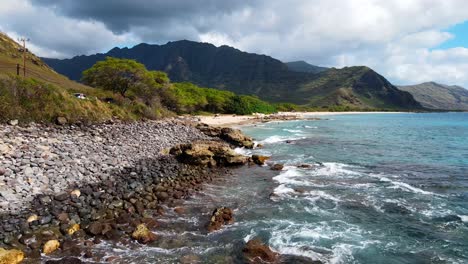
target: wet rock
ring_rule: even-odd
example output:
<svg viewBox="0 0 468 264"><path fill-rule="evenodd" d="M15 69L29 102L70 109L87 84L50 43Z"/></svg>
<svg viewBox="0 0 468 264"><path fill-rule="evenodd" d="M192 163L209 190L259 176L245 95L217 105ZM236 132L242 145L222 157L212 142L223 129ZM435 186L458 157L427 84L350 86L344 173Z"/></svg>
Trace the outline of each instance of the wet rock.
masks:
<svg viewBox="0 0 468 264"><path fill-rule="evenodd" d="M382 208L386 213L393 214L397 214L406 215L411 214L411 211L408 209L395 203L385 203L382 207Z"/></svg>
<svg viewBox="0 0 468 264"><path fill-rule="evenodd" d="M271 166L271 170L280 171L284 168L284 165L282 164L273 164L275 165Z"/></svg>
<svg viewBox="0 0 468 264"><path fill-rule="evenodd" d="M60 244L58 240L50 240L46 242L43 247L43 253L47 255L48 254L50 254L55 251L60 247Z"/></svg>
<svg viewBox="0 0 468 264"><path fill-rule="evenodd" d="M22 251L14 249L10 250L6 250L2 248L0 248L0 264L16 264L22 262L24 258L24 254Z"/></svg>
<svg viewBox="0 0 468 264"><path fill-rule="evenodd" d="M104 235L108 232L112 230L112 226L109 223L93 222L88 227L86 231L91 235L95 236L100 235Z"/></svg>
<svg viewBox="0 0 468 264"><path fill-rule="evenodd" d="M78 264L85 263L80 260L80 259L73 257L66 257L61 259L55 260L49 260L46 262L44 263L49 264Z"/></svg>
<svg viewBox="0 0 468 264"><path fill-rule="evenodd" d="M147 226L144 224L139 224L136 228L134 232L131 234L132 238L143 244L151 243L157 239L157 236L149 230Z"/></svg>
<svg viewBox="0 0 468 264"><path fill-rule="evenodd" d="M200 257L196 255L186 255L180 258L180 263L183 264L191 264L202 263Z"/></svg>
<svg viewBox="0 0 468 264"><path fill-rule="evenodd" d="M271 158L267 156L257 155L252 155L252 157L251 158L254 163L258 165L264 165L267 160Z"/></svg>
<svg viewBox="0 0 468 264"><path fill-rule="evenodd" d="M306 168L304 169L308 168L310 168L314 167L310 164L301 164L296 167L301 168Z"/></svg>
<svg viewBox="0 0 468 264"><path fill-rule="evenodd" d="M223 207L215 209L210 219L210 221L208 225L208 232L212 232L221 229L223 225L231 224L234 222L233 213L232 209L226 207Z"/></svg>
<svg viewBox="0 0 468 264"><path fill-rule="evenodd" d="M176 207L175 209L174 207L174 212L175 212L180 215L185 213L185 209L181 207Z"/></svg>
<svg viewBox="0 0 468 264"><path fill-rule="evenodd" d="M0 176L2 176L6 173L6 169L0 167Z"/></svg>
<svg viewBox="0 0 468 264"><path fill-rule="evenodd" d="M246 245L243 250L244 256L247 262L250 263L278 263L279 261L280 254L271 250L271 249L260 240L258 239L255 239L248 241Z"/></svg>
<svg viewBox="0 0 468 264"><path fill-rule="evenodd" d="M280 263L285 263L304 264L323 264L323 262L318 260L314 260L307 257L292 255L281 255L280 258Z"/></svg>

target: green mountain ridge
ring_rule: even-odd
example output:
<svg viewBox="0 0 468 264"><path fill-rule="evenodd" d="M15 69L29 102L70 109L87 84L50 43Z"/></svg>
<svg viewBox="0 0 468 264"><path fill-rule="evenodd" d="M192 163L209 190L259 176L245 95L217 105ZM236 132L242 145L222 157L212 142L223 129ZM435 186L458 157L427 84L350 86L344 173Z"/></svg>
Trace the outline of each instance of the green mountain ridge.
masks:
<svg viewBox="0 0 468 264"><path fill-rule="evenodd" d="M357 66L340 69L329 69L316 73L292 71L288 65L269 56L244 52L228 46L217 47L211 44L182 40L160 45L147 44L143 43L130 48L115 48L104 54L101 53L87 56L79 56L69 59L43 59L50 67L74 80L79 80L83 71L108 56L120 58L134 59L142 63L150 70L159 70L167 72L171 80L178 82L191 82L200 86L232 91L237 94L255 95L270 102L286 102L315 107L343 106L362 109L421 109L421 105L407 92L401 91L391 84L382 76L369 68Z"/></svg>
<svg viewBox="0 0 468 264"><path fill-rule="evenodd" d="M433 82L427 82L416 85L398 86L399 89L411 93L416 100L420 102L423 106L430 109L449 110L461 110L468 111L468 90L462 87L454 85L450 86Z"/></svg>

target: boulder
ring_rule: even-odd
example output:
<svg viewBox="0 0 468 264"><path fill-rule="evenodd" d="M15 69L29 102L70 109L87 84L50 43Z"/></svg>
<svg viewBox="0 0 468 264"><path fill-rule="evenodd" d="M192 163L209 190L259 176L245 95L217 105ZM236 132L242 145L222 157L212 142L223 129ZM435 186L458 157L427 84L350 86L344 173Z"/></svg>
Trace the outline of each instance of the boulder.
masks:
<svg viewBox="0 0 468 264"><path fill-rule="evenodd" d="M86 230L88 234L96 236L99 235L104 235L113 229L112 227L109 223L93 222L88 226L87 230Z"/></svg>
<svg viewBox="0 0 468 264"><path fill-rule="evenodd" d="M247 163L248 158L244 156L237 153L233 150L227 145L219 142L211 141L201 141L187 144L182 144L174 147L170 149L170 154L174 155L180 162L193 165L202 166L228 166L241 165Z"/></svg>
<svg viewBox="0 0 468 264"><path fill-rule="evenodd" d="M149 230L145 224L139 224L134 231L131 236L132 236L132 238L143 244L146 244L155 241L157 238L157 236Z"/></svg>
<svg viewBox="0 0 468 264"><path fill-rule="evenodd" d="M208 232L212 232L221 229L223 225L231 224L234 222L233 213L232 209L226 207L223 207L215 209L210 219L210 221L208 225Z"/></svg>
<svg viewBox="0 0 468 264"><path fill-rule="evenodd" d="M271 166L271 170L280 171L284 168L284 165L282 164L273 164L275 165Z"/></svg>
<svg viewBox="0 0 468 264"><path fill-rule="evenodd" d="M243 250L244 256L248 264L249 263L279 263L280 254L273 251L259 239L254 239L249 241L246 245Z"/></svg>
<svg viewBox="0 0 468 264"><path fill-rule="evenodd" d="M253 139L243 134L241 130L226 127L222 128L206 125L208 124L199 124L195 127L197 128L206 135L213 137L218 137L231 144L238 147L243 147L251 149L254 147Z"/></svg>
<svg viewBox="0 0 468 264"><path fill-rule="evenodd" d="M45 243L43 247L43 253L46 254L46 255L51 253L58 249L60 246L60 245L59 241L54 239L55 240L50 240Z"/></svg>
<svg viewBox="0 0 468 264"><path fill-rule="evenodd" d="M252 155L252 157L251 158L254 163L261 166L264 165L267 160L271 158L267 156L257 155Z"/></svg>
<svg viewBox="0 0 468 264"><path fill-rule="evenodd" d="M254 145L255 145L252 138L245 136L239 129L227 128L222 128L221 131L220 138L233 145L240 147L244 147L246 148L253 149Z"/></svg>
<svg viewBox="0 0 468 264"><path fill-rule="evenodd" d="M18 125L19 121L15 119L13 120L9 120L8 123L9 125L14 126Z"/></svg>
<svg viewBox="0 0 468 264"><path fill-rule="evenodd" d="M56 118L56 124L59 125L66 125L68 121L65 117L61 116L60 116Z"/></svg>
<svg viewBox="0 0 468 264"><path fill-rule="evenodd" d="M24 258L24 254L22 251L14 249L10 250L6 250L2 248L0 248L0 264L16 264L22 262Z"/></svg>

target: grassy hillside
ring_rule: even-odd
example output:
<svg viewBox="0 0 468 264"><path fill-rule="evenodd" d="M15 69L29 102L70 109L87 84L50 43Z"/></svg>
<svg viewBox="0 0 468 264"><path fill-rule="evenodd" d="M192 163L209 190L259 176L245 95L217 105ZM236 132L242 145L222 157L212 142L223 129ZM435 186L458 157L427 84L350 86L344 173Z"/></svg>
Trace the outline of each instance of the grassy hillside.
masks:
<svg viewBox="0 0 468 264"><path fill-rule="evenodd" d="M70 80L66 77L57 73L49 67L39 58L27 51L26 60L27 67L26 78L23 77L23 71L21 67L20 76L16 75L16 64L22 65L22 53L18 44L6 35L0 33L0 123L14 118L25 122L28 121L52 122L58 117L65 117L71 122L83 121L88 122L99 122L115 118L119 118L123 120L133 120L148 117L145 113L147 108L143 103L136 100L129 100L109 91L93 88ZM152 113L152 117L168 115L168 110L161 109L160 113ZM75 98L74 93L84 93L88 98L84 100ZM114 103L106 103L110 100Z"/></svg>
<svg viewBox="0 0 468 264"><path fill-rule="evenodd" d="M407 86L399 86L398 89L411 93L416 100L420 102L423 106L431 109L448 110L461 110L468 111L468 90L458 86L450 86L436 83L432 82L428 82L417 85Z"/></svg>

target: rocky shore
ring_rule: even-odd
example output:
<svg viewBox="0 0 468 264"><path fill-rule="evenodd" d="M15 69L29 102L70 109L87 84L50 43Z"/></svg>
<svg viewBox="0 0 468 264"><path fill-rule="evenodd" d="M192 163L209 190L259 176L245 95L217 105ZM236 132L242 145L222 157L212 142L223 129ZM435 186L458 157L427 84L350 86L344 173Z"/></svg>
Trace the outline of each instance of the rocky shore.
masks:
<svg viewBox="0 0 468 264"><path fill-rule="evenodd" d="M164 208L175 207L185 198L201 188L201 184L227 172L225 166L244 164L249 160L234 152L228 144L239 146L237 139L253 147L252 141L237 130L226 130L218 136L180 120L168 120L159 122L115 123L82 127L78 126L46 126L34 124L24 127L0 124L0 247L11 251L2 250L2 256L20 261L26 255L26 263L36 263L43 255L70 256L85 258L95 262L106 261L93 256L89 248L103 240L133 239L141 243L149 243L158 238L150 231L157 226L157 216L165 213ZM67 258L60 262L48 261L52 263L83 263L78 259Z"/></svg>

